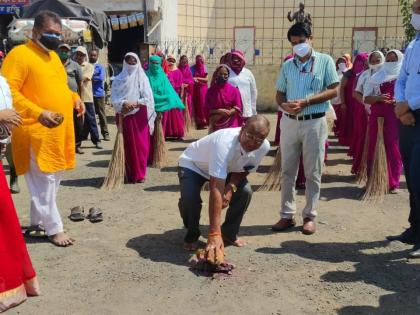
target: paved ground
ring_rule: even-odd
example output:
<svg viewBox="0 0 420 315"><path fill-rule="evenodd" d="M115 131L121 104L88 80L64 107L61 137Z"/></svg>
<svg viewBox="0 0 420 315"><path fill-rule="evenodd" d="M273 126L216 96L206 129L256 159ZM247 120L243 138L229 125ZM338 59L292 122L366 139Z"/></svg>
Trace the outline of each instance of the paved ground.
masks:
<svg viewBox="0 0 420 315"><path fill-rule="evenodd" d="M78 168L66 174L59 195L58 201L68 232L78 240L75 246L65 249L57 248L46 242L27 243L44 292L42 296L30 299L9 314L242 314L420 314L420 263L405 259L410 247L399 243L391 244L384 241L386 235L398 233L405 227L408 209L407 193L404 189L399 195L388 196L383 204L375 206L365 204L358 200L361 191L350 174L350 163L343 148L337 147L333 139L327 171L323 178L322 195L319 213L319 231L313 236L303 236L298 228L288 233L273 234L269 228L278 218L280 197L278 192L255 192L240 232L249 245L242 249L227 247L227 258L238 266L233 276L227 279L211 279L198 276L188 269L189 254L182 250L183 230L177 207L178 195L176 160L180 153L188 145L189 139L183 143L169 143L169 164L161 170L150 169L146 184L125 185L121 191L107 192L96 189L105 174L113 143L105 143L105 150L98 151L86 145L86 154L78 157ZM94 225L87 221L74 223L67 219L69 209L75 205L98 206L104 210L105 222ZM28 193L22 179L23 192L14 198L22 223L28 223ZM251 180L256 189L261 184L275 152L273 147L272 154L264 159L260 172L251 176ZM203 232L207 230L207 204L203 208ZM300 192L297 205L303 208L304 196ZM193 133L191 139L205 136L205 131ZM276 116L268 115L273 124ZM207 195L203 192L203 200L207 201ZM115 125L111 130L115 134Z"/></svg>

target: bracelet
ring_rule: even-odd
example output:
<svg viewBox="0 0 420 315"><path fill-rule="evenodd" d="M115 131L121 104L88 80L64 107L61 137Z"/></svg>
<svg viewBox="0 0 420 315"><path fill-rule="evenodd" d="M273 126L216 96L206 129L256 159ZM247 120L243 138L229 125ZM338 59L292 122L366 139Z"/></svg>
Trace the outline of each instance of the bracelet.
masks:
<svg viewBox="0 0 420 315"><path fill-rule="evenodd" d="M306 102L307 104L305 105L310 106L311 105L309 97L306 98Z"/></svg>
<svg viewBox="0 0 420 315"><path fill-rule="evenodd" d="M221 232L212 232L214 233L210 233L209 232L208 237L221 236L222 236Z"/></svg>

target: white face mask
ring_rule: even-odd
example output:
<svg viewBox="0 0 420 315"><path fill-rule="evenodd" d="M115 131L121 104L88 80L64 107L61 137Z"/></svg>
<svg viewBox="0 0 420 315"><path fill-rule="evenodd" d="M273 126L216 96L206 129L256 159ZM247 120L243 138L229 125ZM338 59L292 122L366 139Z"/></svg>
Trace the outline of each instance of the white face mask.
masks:
<svg viewBox="0 0 420 315"><path fill-rule="evenodd" d="M398 75L401 67L401 63L397 61L395 62L386 62L383 64L383 68L388 75Z"/></svg>
<svg viewBox="0 0 420 315"><path fill-rule="evenodd" d="M376 65L369 64L369 68L374 71L376 71L384 64L382 63L380 64L374 64Z"/></svg>
<svg viewBox="0 0 420 315"><path fill-rule="evenodd" d="M127 64L127 71L130 76L135 70L136 70L138 65L137 64L133 65Z"/></svg>
<svg viewBox="0 0 420 315"><path fill-rule="evenodd" d="M347 71L347 67L345 63L339 63L338 65L338 69L342 72L346 72Z"/></svg>
<svg viewBox="0 0 420 315"><path fill-rule="evenodd" d="M306 56L310 53L311 47L308 43L301 43L294 46L293 47L293 51L297 56L301 57L301 58Z"/></svg>
<svg viewBox="0 0 420 315"><path fill-rule="evenodd" d="M420 31L420 14L416 14L414 13L413 12L411 20L411 24L414 28L416 31Z"/></svg>

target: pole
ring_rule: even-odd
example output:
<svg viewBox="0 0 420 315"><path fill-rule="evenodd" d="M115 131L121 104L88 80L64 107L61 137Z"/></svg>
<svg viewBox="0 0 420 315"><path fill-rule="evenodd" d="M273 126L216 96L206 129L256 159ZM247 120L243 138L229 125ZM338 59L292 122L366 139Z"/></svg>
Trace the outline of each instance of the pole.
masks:
<svg viewBox="0 0 420 315"><path fill-rule="evenodd" d="M143 4L144 20L144 26L143 24L144 32L144 43L148 43L148 22L147 5L147 0L143 0Z"/></svg>

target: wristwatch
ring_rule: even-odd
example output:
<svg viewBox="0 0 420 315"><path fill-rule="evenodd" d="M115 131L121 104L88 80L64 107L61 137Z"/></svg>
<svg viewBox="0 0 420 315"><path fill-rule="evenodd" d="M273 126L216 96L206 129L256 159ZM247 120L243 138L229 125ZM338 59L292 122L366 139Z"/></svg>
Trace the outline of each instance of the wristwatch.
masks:
<svg viewBox="0 0 420 315"><path fill-rule="evenodd" d="M232 188L232 190L235 194L237 191L237 186L236 185L232 183L228 183Z"/></svg>

